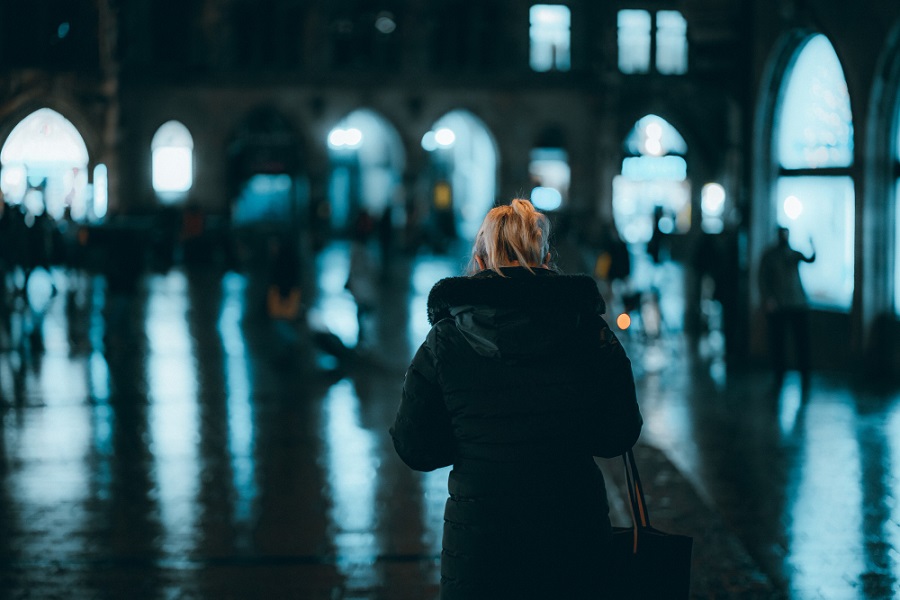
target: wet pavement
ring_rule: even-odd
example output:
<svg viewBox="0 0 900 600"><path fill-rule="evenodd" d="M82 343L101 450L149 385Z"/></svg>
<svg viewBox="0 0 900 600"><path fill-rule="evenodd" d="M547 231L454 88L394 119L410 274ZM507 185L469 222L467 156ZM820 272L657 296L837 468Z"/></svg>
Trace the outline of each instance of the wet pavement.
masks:
<svg viewBox="0 0 900 600"><path fill-rule="evenodd" d="M427 330L424 306L432 283L460 271L461 259L425 255L395 262L358 359L342 368L328 353L303 353L292 347L297 331L271 323L263 314L264 284L252 276L203 270L147 275L134 297L107 293L102 276L55 277L56 294L41 272L32 280L30 297L46 314L29 315L22 298L12 298L0 335L0 598L257 598L430 600L436 598L447 469L422 474L410 471L395 457L388 434L406 364ZM622 334L634 362L645 426L637 452L654 526L695 536L692 591L695 598L881 599L900 596L900 510L896 494L900 478L900 392L834 374L815 374L807 391L791 376L776 390L763 370L725 368L716 332L695 342L667 331L657 338ZM337 244L318 256L317 295L309 295L312 328L326 327L351 346L358 335L355 305L345 288L347 247ZM609 478L614 523L626 523L619 462L599 461Z"/></svg>

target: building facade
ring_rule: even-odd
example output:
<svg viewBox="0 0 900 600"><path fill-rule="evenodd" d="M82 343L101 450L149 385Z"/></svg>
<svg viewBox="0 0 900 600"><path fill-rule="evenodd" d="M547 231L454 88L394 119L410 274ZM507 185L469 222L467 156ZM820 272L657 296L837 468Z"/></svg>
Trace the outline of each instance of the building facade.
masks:
<svg viewBox="0 0 900 600"><path fill-rule="evenodd" d="M820 260L804 281L813 298L815 362L822 367L873 367L886 373L900 363L897 324L900 307L897 216L900 95L900 6L881 2L700 0L536 3L516 0L451 1L149 0L44 0L0 8L0 135L9 190L41 189L49 208L54 175L16 187L16 164L32 170L14 145L15 128L40 109L50 109L71 123L83 142L84 154L64 166L77 174L60 178L60 208L74 197L88 198L85 219L111 215L146 215L191 205L234 226L286 221L305 231L346 230L356 209L395 209L397 226L448 209L464 237L493 203L546 190L546 209L571 215L580 223L615 224L620 235L639 248L662 226L671 259L694 269L710 235L716 255L734 352L754 357L764 353L755 266L779 223L792 226L799 244L812 237ZM684 294L688 308L700 301L698 279L688 274Z"/></svg>

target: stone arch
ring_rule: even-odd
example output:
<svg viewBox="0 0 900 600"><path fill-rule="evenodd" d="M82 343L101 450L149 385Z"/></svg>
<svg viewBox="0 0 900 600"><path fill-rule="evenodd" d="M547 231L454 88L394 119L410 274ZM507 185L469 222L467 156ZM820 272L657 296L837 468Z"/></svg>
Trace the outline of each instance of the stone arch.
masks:
<svg viewBox="0 0 900 600"><path fill-rule="evenodd" d="M92 200L88 186L91 168L90 153L81 131L64 114L45 106L26 114L10 128L4 140L0 154L3 170L0 180L10 201L23 204L32 212L42 212L46 210L54 219L60 219L68 209L79 219L87 217Z"/></svg>
<svg viewBox="0 0 900 600"><path fill-rule="evenodd" d="M500 157L497 141L491 129L477 114L466 108L452 108L435 119L422 138L422 148L428 155L426 177L430 191L429 217L434 235L445 240L460 237L465 240L472 240L487 211L497 203L498 178Z"/></svg>
<svg viewBox="0 0 900 600"><path fill-rule="evenodd" d="M333 121L323 141L327 146L330 169L327 199L329 208L328 225L338 232L349 232L355 219L364 212L373 217L385 215L403 214L405 199L402 192L407 152L406 145L395 123L376 108L365 106L352 109Z"/></svg>
<svg viewBox="0 0 900 600"><path fill-rule="evenodd" d="M900 161L900 20L892 28L879 58L870 94L864 153L867 158L864 176L866 182L860 230L865 233L860 240L863 255L861 281L862 287L860 308L865 347L875 373L896 363L900 348L897 344L897 321L900 314L900 206L900 180L898 176Z"/></svg>
<svg viewBox="0 0 900 600"><path fill-rule="evenodd" d="M294 229L304 220L308 182L303 168L305 152L303 142L292 122L274 106L260 105L247 112L236 124L227 139L226 154L228 179L227 184L228 196L231 200L229 211L234 226L259 226Z"/></svg>

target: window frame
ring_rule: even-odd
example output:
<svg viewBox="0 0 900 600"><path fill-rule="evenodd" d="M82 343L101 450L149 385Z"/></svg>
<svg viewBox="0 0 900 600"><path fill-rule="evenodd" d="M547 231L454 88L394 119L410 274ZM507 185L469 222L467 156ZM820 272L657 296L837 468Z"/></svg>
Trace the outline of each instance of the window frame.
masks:
<svg viewBox="0 0 900 600"><path fill-rule="evenodd" d="M810 306L815 309L849 314L852 309L856 283L855 245L856 241L856 206L859 200L856 196L855 157L855 130L852 107L849 112L849 141L851 145L849 162L843 165L818 167L810 166L784 167L782 162L787 159L782 156L782 124L786 119L786 97L793 78L797 75L796 68L801 57L812 41L820 36L826 40L835 54L844 85L847 85L846 71L829 37L818 31L807 31L790 52L784 69L777 81L775 100L772 111L772 127L770 133L770 151L774 168L769 205L773 219L772 226L788 226L779 220L782 200L779 191L784 180L797 182L803 179L832 179L839 184L839 180L849 181L851 194L849 212L853 219L846 225L850 239L844 238L840 246L846 250L849 244L849 261L842 262L842 268L849 271L849 291L844 294L836 294L828 298L809 293L820 286L809 283L814 277L803 274L822 262L821 250L838 246L833 240L823 239L813 240L818 256L817 263L800 265L801 280L806 290ZM791 246L808 254L807 239L791 237ZM847 102L851 102L848 93Z"/></svg>
<svg viewBox="0 0 900 600"><path fill-rule="evenodd" d="M616 33L617 69L620 74L628 76L653 75L665 77L675 77L688 75L690 71L690 47L688 35L689 26L687 20L682 12L676 8L636 6L621 6L616 11ZM649 15L649 44L646 50L648 55L646 70L623 71L620 59L622 46L621 29L618 24L620 14L625 11L636 11L643 12ZM683 68L670 71L660 70L658 57L660 41L659 13L677 13L684 22L684 51Z"/></svg>

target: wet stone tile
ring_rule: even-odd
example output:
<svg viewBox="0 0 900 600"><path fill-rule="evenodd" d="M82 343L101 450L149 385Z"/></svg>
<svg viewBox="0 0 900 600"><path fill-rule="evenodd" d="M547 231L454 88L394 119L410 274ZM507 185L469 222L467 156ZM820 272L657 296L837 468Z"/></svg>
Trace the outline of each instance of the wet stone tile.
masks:
<svg viewBox="0 0 900 600"><path fill-rule="evenodd" d="M390 283L383 286L365 350L353 351L358 326L354 303L345 290L346 246L334 245L318 256L317 289L310 297L311 323L332 329L331 350L347 345L347 353L322 370L308 330L277 327L260 312L263 280L252 274L174 271L148 277L129 305L129 319L110 321L102 280L84 279L79 295L67 295L68 279L54 272L59 290L43 322L44 351L20 351L15 332L1 325L0 376L0 598L216 598L257 598L429 600L438 596L441 527L448 469L414 474L395 457L387 431L395 412L406 363L426 333L425 298L435 280L459 272L458 257L425 255L396 262ZM900 524L895 489L900 477L900 395L891 390L871 391L839 376L816 374L806 395L792 375L774 392L764 371L723 369L693 351L682 335L668 332L655 341L622 334L623 344L633 359L645 427L637 452L655 527L694 536L693 598L757 600L880 599L898 596ZM609 483L612 520L627 524L620 463L599 461Z"/></svg>

